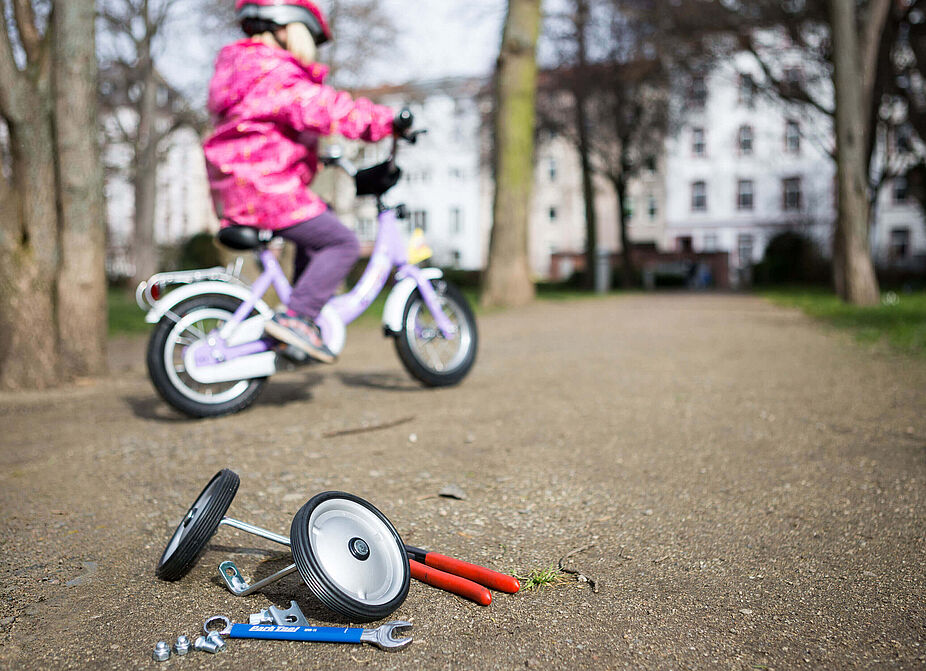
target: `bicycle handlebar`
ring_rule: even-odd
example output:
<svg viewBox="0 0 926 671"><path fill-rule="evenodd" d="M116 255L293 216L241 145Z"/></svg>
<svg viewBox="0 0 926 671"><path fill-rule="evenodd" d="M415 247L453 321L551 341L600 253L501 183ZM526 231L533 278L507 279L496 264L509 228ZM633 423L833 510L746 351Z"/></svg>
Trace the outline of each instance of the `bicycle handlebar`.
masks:
<svg viewBox="0 0 926 671"><path fill-rule="evenodd" d="M356 177L358 169L349 159L345 158L339 145L333 145L328 148L328 153L319 157L320 162L327 167L338 167L345 171L351 178ZM410 144L416 144L419 137L428 131L424 129L419 129L414 131L408 132L401 136L396 134L392 136L392 146L387 161L393 163L398 153L398 144L400 139Z"/></svg>

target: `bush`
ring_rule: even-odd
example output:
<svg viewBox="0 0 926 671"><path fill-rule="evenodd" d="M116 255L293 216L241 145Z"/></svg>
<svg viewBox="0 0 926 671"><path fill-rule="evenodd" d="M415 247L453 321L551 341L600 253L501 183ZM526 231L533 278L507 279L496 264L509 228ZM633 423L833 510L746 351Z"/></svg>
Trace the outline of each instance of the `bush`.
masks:
<svg viewBox="0 0 926 671"><path fill-rule="evenodd" d="M212 233L202 232L193 235L180 245L176 268L181 270L207 268L224 265L221 252Z"/></svg>
<svg viewBox="0 0 926 671"><path fill-rule="evenodd" d="M753 267L753 283L757 285L816 284L827 284L830 280L830 271L829 264L822 256L812 240L799 232L789 231L773 236L766 249L763 260Z"/></svg>

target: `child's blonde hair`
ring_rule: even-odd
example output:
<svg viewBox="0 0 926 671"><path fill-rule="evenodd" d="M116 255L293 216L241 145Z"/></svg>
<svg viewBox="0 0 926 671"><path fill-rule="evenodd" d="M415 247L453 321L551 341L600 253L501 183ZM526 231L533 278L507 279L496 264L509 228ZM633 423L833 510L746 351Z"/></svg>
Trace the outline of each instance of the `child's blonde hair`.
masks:
<svg viewBox="0 0 926 671"><path fill-rule="evenodd" d="M285 25L285 48L297 58L302 64L308 66L316 60L316 47L315 42L307 26L299 21ZM264 32L253 37L270 46L278 46L278 42L273 34L269 32Z"/></svg>

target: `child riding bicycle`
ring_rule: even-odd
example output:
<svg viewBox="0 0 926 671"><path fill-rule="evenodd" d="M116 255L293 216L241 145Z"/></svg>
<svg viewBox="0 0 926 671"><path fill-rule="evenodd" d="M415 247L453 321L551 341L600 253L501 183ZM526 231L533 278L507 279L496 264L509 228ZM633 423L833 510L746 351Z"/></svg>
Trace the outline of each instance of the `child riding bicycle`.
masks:
<svg viewBox="0 0 926 671"><path fill-rule="evenodd" d="M360 246L355 234L343 225L322 199L309 189L318 169L318 144L320 136L337 133L347 138L374 142L407 129L407 124L394 124L394 110L362 98L355 99L324 84L328 69L315 61L316 48L333 38L320 8L308 0L236 0L236 14L246 37L221 49L210 86L208 104L216 129L203 145L214 206L223 226L248 226L267 230L296 244L293 292L287 306L265 325L265 333L323 362L334 362L335 356L324 343L314 320L358 259Z"/></svg>

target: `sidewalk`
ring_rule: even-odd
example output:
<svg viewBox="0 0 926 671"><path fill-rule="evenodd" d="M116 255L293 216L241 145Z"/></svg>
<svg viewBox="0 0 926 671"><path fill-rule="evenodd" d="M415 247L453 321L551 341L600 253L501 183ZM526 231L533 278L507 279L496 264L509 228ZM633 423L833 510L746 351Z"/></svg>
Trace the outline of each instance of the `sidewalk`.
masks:
<svg viewBox="0 0 926 671"><path fill-rule="evenodd" d="M592 582L567 574L558 586L503 595L486 609L413 581L407 602L389 619L413 620L415 642L394 655L368 647L232 640L219 658L194 652L169 668L673 669L922 668L926 663L926 573L923 569L926 491L926 362L871 351L793 311L746 296L645 295L536 305L480 318L482 348L472 375L459 388L425 391L404 373L390 343L372 329L350 331L341 363L280 374L248 413L192 423L171 412L156 396L129 341L114 355L122 364L110 379L48 393L0 394L0 668L156 668L150 657L155 641L196 634L206 617L220 612L239 622L266 606L297 600L311 621L335 623L295 574L256 595L238 600L219 585L215 567L233 557L247 577L264 577L284 559L276 547L230 529L221 528L191 574L175 584L156 581L153 568L174 525L212 474L227 466L242 477L230 515L284 534L298 508L315 493L333 488L366 497L387 515L407 542L518 575L562 564ZM436 496L448 484L464 490L463 501ZM399 425L363 433L331 434L400 421Z"/></svg>

